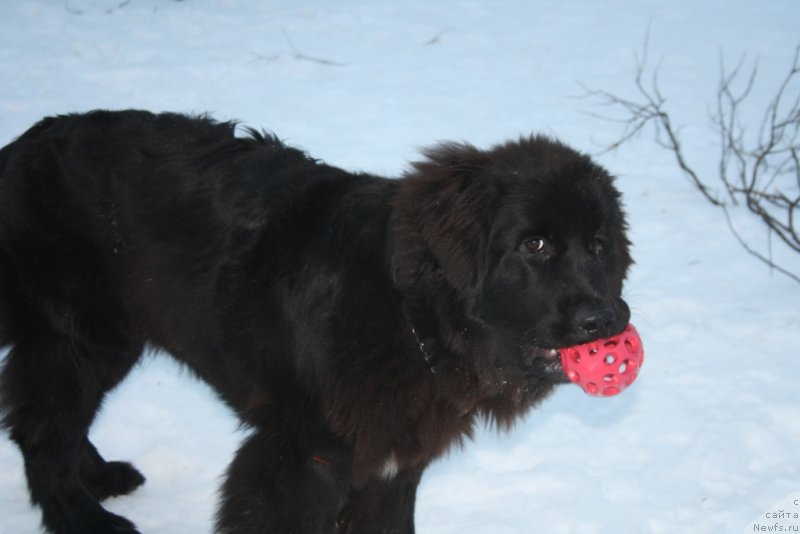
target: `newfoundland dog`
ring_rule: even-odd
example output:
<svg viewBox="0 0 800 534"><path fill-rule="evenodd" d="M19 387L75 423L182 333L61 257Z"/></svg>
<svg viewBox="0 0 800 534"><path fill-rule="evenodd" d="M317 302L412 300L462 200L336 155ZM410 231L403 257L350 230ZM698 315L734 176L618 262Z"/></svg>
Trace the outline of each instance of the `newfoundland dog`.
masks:
<svg viewBox="0 0 800 534"><path fill-rule="evenodd" d="M325 164L267 134L250 129L237 136L235 124L169 113L97 111L44 119L0 151L0 345L9 348L0 379L1 422L21 450L32 501L42 509L44 527L56 533L135 533L133 523L102 508L101 500L133 491L146 480L130 463L105 460L86 436L105 395L123 379L147 347L163 348L210 384L252 431L228 469L215 525L219 533L321 534L340 533L413 533L416 489L424 469L451 446L463 442L482 418L506 428L566 379L557 349L621 332L628 322L630 311L620 295L630 260L620 197L609 174L585 156L547 137L531 136L483 150L458 142L431 147L399 180L349 172Z"/></svg>

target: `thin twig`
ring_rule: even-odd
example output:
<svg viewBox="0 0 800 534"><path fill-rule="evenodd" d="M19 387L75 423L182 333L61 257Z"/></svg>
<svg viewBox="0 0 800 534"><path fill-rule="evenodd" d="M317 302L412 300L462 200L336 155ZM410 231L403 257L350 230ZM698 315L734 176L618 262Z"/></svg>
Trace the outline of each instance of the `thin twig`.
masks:
<svg viewBox="0 0 800 534"><path fill-rule="evenodd" d="M766 264L771 268L791 278L800 284L800 277L792 272L776 264L771 260L760 253L748 245L747 241L742 238L733 225L730 215L726 206L723 206L723 212L725 213L726 221L730 230L740 244L746 251Z"/></svg>
<svg viewBox="0 0 800 534"><path fill-rule="evenodd" d="M317 57L305 55L297 49L289 36L286 28L282 28L283 35L287 43L292 50L294 59L300 61L305 61L327 66L333 66L338 67L347 66L347 63L344 63Z"/></svg>

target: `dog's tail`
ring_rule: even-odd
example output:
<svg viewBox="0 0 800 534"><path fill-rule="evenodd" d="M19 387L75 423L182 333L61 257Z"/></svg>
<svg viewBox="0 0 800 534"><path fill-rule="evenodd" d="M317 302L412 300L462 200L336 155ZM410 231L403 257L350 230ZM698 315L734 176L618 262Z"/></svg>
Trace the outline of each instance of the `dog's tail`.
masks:
<svg viewBox="0 0 800 534"><path fill-rule="evenodd" d="M0 249L0 351L13 340L12 329L12 295L13 287L11 279L10 267L8 264L7 256Z"/></svg>
<svg viewBox="0 0 800 534"><path fill-rule="evenodd" d="M4 218L8 212L3 206L4 202L4 184L7 180L6 171L10 157L12 145L8 145L0 150L0 350L12 342L12 305L11 300L15 285L11 278L12 271L9 259L4 249L4 233L8 230Z"/></svg>
<svg viewBox="0 0 800 534"><path fill-rule="evenodd" d="M57 123L57 117L46 117L38 122L17 138L0 149L0 352L5 347L15 342L25 322L21 315L24 311L23 301L17 272L11 261L11 254L8 248L10 239L12 208L15 201L12 193L13 183L20 178L11 175L16 172L13 155L24 151L27 142L43 135Z"/></svg>

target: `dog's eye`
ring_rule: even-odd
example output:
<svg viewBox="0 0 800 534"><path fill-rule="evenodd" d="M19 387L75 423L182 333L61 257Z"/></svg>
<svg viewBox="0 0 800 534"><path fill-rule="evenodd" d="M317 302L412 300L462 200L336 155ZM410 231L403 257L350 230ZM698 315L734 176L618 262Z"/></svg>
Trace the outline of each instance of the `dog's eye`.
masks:
<svg viewBox="0 0 800 534"><path fill-rule="evenodd" d="M603 254L605 250L606 244L606 239L601 236L595 236L590 245L589 249L592 254L599 256Z"/></svg>
<svg viewBox="0 0 800 534"><path fill-rule="evenodd" d="M525 241L521 247L528 253L542 255L546 254L548 249L546 240L541 237L535 237Z"/></svg>

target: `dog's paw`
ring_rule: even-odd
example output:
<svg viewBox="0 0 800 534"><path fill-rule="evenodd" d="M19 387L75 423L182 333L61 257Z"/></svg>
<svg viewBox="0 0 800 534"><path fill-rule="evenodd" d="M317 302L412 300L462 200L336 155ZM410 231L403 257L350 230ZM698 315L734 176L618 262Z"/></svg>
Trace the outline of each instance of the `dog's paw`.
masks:
<svg viewBox="0 0 800 534"><path fill-rule="evenodd" d="M84 478L83 483L87 490L99 501L112 497L130 493L140 486L145 482L145 478L132 464L125 462L121 462L114 461L107 462L97 470Z"/></svg>
<svg viewBox="0 0 800 534"><path fill-rule="evenodd" d="M101 505L85 492L61 496L61 506L52 507L46 505L42 507L43 513L43 523L46 531L58 534L140 534L135 525L128 519L105 510Z"/></svg>

